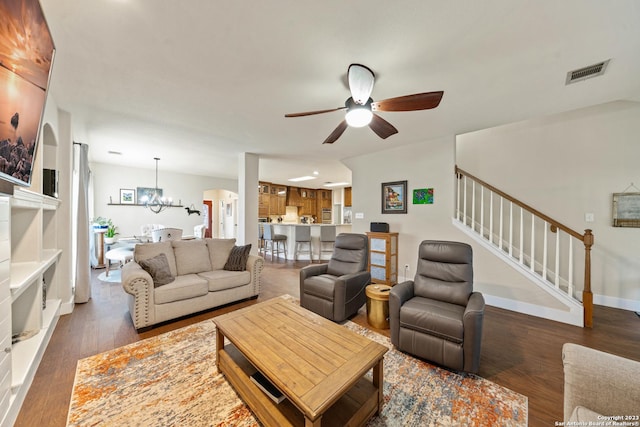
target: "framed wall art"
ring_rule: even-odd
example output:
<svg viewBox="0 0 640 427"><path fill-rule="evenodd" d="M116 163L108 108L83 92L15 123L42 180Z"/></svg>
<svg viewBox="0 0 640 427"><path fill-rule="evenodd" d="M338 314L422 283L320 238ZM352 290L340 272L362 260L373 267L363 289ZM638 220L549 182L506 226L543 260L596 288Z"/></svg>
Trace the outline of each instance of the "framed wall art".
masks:
<svg viewBox="0 0 640 427"><path fill-rule="evenodd" d="M624 193L613 193L613 227L625 227L640 228L640 193L636 192L633 193L629 192Z"/></svg>
<svg viewBox="0 0 640 427"><path fill-rule="evenodd" d="M159 188L141 187L137 187L136 192L136 198L139 204L141 204L152 199L157 192L158 197L162 197L163 193L163 190Z"/></svg>
<svg viewBox="0 0 640 427"><path fill-rule="evenodd" d="M132 189L120 189L120 204L135 204L135 191Z"/></svg>
<svg viewBox="0 0 640 427"><path fill-rule="evenodd" d="M413 189L413 204L433 204L434 188L425 188L423 189Z"/></svg>
<svg viewBox="0 0 640 427"><path fill-rule="evenodd" d="M407 180L401 181L382 183L381 195L382 203L382 214L407 214Z"/></svg>
<svg viewBox="0 0 640 427"><path fill-rule="evenodd" d="M45 107L55 49L53 41L41 7L38 0L0 0L0 14L2 21L0 36L0 178L18 185L30 186L38 147L39 135Z"/></svg>

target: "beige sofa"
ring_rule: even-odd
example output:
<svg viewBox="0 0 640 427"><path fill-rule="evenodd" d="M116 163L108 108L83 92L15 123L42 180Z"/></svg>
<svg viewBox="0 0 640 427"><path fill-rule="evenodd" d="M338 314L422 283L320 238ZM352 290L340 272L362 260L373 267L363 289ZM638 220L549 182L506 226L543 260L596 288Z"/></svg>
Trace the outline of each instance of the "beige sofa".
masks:
<svg viewBox="0 0 640 427"><path fill-rule="evenodd" d="M260 276L263 266L263 258L249 254L244 271L230 271L224 267L231 268L227 262L238 257L229 257L235 246L235 239L197 239L140 244L135 246L133 261L126 264L122 270L122 286L127 294L130 314L136 329L148 327L159 323L233 302L257 296L260 290ZM151 268L154 278L147 270L155 262L169 266L163 270L175 279L166 284L158 284L163 276ZM145 265L146 270L141 267L141 263Z"/></svg>
<svg viewBox="0 0 640 427"><path fill-rule="evenodd" d="M564 425L626 425L637 425L640 421L640 362L628 359L572 343L564 343L562 351L564 370Z"/></svg>

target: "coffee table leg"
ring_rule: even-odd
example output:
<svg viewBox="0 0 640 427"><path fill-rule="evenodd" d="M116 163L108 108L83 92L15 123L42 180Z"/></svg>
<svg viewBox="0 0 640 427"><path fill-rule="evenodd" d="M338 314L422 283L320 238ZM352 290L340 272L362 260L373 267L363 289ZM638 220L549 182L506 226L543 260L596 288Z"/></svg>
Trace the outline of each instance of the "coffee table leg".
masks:
<svg viewBox="0 0 640 427"><path fill-rule="evenodd" d="M378 390L378 403L377 408L376 415L379 415L381 409L383 404L383 357L378 362L373 368L372 372L373 376L373 384Z"/></svg>
<svg viewBox="0 0 640 427"><path fill-rule="evenodd" d="M221 351L224 347L224 336L222 332L221 332L219 328L216 328L216 366L218 370L219 371L220 371L219 366L220 368L219 356Z"/></svg>
<svg viewBox="0 0 640 427"><path fill-rule="evenodd" d="M305 417L305 427L320 427L321 425L322 415L315 420L315 422Z"/></svg>

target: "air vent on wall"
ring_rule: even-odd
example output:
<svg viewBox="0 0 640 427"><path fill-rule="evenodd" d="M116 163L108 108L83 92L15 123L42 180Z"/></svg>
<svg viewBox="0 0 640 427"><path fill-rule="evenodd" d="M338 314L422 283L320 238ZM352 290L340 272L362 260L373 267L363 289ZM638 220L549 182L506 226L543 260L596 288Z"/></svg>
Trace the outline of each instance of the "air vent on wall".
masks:
<svg viewBox="0 0 640 427"><path fill-rule="evenodd" d="M604 74L604 73L610 60L609 58L608 60L572 71L567 72L566 83L567 85L573 83L585 80L589 78L596 77Z"/></svg>

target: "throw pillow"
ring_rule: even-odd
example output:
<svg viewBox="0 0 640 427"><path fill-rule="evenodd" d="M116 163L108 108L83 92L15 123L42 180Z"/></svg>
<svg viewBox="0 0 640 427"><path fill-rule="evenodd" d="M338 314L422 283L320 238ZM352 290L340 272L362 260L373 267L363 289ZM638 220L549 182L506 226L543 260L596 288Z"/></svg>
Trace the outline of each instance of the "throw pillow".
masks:
<svg viewBox="0 0 640 427"><path fill-rule="evenodd" d="M225 265L223 270L234 271L246 271L246 265L252 245L248 244L244 246L235 246L233 247Z"/></svg>
<svg viewBox="0 0 640 427"><path fill-rule="evenodd" d="M171 283L176 279L171 273L167 257L164 253L160 254L151 258L143 260L139 260L138 263L141 267L151 275L154 283L154 288Z"/></svg>

